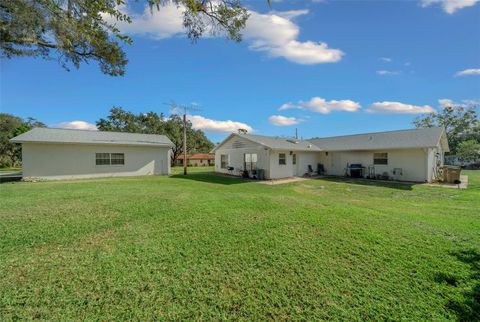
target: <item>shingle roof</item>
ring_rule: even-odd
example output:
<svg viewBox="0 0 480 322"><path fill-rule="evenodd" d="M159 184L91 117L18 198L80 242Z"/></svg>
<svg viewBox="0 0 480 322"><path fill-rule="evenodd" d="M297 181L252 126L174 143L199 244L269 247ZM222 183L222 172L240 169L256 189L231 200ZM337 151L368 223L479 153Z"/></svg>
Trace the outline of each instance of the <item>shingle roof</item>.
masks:
<svg viewBox="0 0 480 322"><path fill-rule="evenodd" d="M98 131L65 129L43 128L34 128L34 129L15 137L10 140L11 142L22 143L62 143L85 144L129 145L148 146L173 146L173 143L164 135L145 134L118 132L110 132Z"/></svg>
<svg viewBox="0 0 480 322"><path fill-rule="evenodd" d="M299 140L282 137L265 136L246 134L231 134L221 143L214 148L213 153L225 142L233 136L242 137L271 149L297 151L343 151L391 149L436 147L440 142L445 152L449 151L448 144L445 133L444 128L440 127L434 127L432 128L426 128L370 133L322 138L315 138L308 140Z"/></svg>
<svg viewBox="0 0 480 322"><path fill-rule="evenodd" d="M362 150L386 149L409 148L417 148L434 147L441 143L446 151L448 151L448 143L445 138L442 141L442 136L444 136L444 129L440 127L434 127L432 128L425 128L395 131L371 133L343 136L310 139L309 141L315 145L320 149L326 151Z"/></svg>
<svg viewBox="0 0 480 322"><path fill-rule="evenodd" d="M278 150L301 151L321 151L314 145L308 141L291 138L282 137L266 136L247 134L239 134L233 133L222 142L226 142L230 137L235 136L241 137L271 149ZM221 144L214 148L213 152L218 148Z"/></svg>

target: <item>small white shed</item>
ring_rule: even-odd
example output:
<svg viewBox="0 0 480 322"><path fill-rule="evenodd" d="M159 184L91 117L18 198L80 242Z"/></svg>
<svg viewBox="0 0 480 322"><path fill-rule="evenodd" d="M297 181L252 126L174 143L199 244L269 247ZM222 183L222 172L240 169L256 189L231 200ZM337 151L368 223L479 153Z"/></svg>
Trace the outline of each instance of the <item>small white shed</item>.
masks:
<svg viewBox="0 0 480 322"><path fill-rule="evenodd" d="M35 128L12 139L11 142L22 143L22 170L24 178L61 179L103 177L124 176L155 175L168 174L170 170L170 155L173 144L165 135L140 134L119 132L110 132L45 128Z"/></svg>

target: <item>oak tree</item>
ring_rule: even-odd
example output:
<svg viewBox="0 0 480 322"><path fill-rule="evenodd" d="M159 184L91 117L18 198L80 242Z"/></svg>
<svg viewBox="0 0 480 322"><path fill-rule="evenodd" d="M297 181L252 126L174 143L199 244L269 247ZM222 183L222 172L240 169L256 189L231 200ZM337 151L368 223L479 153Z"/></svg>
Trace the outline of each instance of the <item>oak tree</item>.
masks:
<svg viewBox="0 0 480 322"><path fill-rule="evenodd" d="M125 0L0 0L0 58L11 58L21 56L40 57L46 59L55 59L68 70L72 65L78 68L82 62L96 61L103 73L113 76L123 75L128 61L122 46L123 43L132 44L132 39L120 31L116 25L116 21L131 23L131 18L119 9L125 4ZM238 0L145 0L152 10L162 10L162 6L172 3L182 8L183 16L183 24L187 35L192 41L196 41L206 33L224 33L227 38L239 42L241 38L241 32L248 18L248 13Z"/></svg>

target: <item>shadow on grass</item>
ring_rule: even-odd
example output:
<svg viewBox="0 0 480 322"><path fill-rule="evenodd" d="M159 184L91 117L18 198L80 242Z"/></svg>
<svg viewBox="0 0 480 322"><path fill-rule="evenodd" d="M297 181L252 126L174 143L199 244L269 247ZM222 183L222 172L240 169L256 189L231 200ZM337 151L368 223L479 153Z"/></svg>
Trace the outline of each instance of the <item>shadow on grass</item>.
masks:
<svg viewBox="0 0 480 322"><path fill-rule="evenodd" d="M241 178L218 175L212 172L193 172L195 173L190 173L186 175L180 174L172 175L169 177L179 179L192 180L201 182L218 184L225 185L232 185L245 183L250 182Z"/></svg>
<svg viewBox="0 0 480 322"><path fill-rule="evenodd" d="M471 270L468 280L464 281L469 285L472 285L470 290L464 291L460 299L451 299L447 304L447 309L453 312L459 321L480 321L480 253L477 251L472 249L465 251L461 251L450 254L455 257L460 261L469 265ZM439 273L435 279L437 283L446 283L451 286L456 287L459 283L457 277L447 274Z"/></svg>
<svg viewBox="0 0 480 322"><path fill-rule="evenodd" d="M379 187L395 189L404 190L412 190L412 187L417 184L409 182L383 181L367 179L357 178L339 177L329 176L327 177L323 177L316 180L322 180L331 182L344 183L367 186L375 186Z"/></svg>

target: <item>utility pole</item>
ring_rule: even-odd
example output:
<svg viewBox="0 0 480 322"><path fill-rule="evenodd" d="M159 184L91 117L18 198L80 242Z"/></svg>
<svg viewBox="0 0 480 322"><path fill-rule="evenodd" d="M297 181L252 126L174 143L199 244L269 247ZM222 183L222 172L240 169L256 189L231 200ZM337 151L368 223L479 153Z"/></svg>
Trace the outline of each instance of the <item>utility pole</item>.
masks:
<svg viewBox="0 0 480 322"><path fill-rule="evenodd" d="M174 102L173 102L169 104L172 109L177 111L178 114L178 109L183 109L183 159L184 175L187 175L187 111L196 111L200 110L200 109L193 106L183 105L178 105Z"/></svg>
<svg viewBox="0 0 480 322"><path fill-rule="evenodd" d="M187 122L186 117L187 109L185 105L184 107L184 111L183 120L184 124L183 139L183 146L184 158L183 162L184 170L184 175L187 175L187 142L186 144L187 136L186 132Z"/></svg>
<svg viewBox="0 0 480 322"><path fill-rule="evenodd" d="M298 128L295 128L295 138L298 139Z"/></svg>

